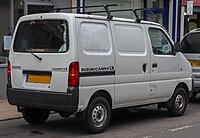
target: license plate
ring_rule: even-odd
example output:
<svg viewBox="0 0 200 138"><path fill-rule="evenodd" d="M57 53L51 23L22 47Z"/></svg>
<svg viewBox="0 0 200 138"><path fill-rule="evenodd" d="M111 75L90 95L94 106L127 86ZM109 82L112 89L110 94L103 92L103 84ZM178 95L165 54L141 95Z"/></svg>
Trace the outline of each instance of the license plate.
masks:
<svg viewBox="0 0 200 138"><path fill-rule="evenodd" d="M196 67L200 67L200 61L189 61L191 65L191 66Z"/></svg>
<svg viewBox="0 0 200 138"><path fill-rule="evenodd" d="M31 75L27 75L26 78L26 82L33 83L39 83L46 84L50 84L51 78L51 76L45 76Z"/></svg>

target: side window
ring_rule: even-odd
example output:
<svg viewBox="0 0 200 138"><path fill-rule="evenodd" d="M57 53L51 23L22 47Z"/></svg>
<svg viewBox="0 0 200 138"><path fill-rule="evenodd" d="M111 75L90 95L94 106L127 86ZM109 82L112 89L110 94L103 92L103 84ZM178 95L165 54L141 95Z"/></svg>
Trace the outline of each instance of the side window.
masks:
<svg viewBox="0 0 200 138"><path fill-rule="evenodd" d="M108 30L108 26L107 25L103 23L93 22L92 23L88 22L82 22L80 25L79 32L79 36L80 36L79 40L80 44L83 49L85 53L98 53L96 52L102 53L109 52L110 48L111 50L110 38Z"/></svg>
<svg viewBox="0 0 200 138"><path fill-rule="evenodd" d="M173 54L173 50L172 45L166 35L162 30L154 28L150 28L149 30L149 34L150 38L153 51L154 54L159 55L169 55Z"/></svg>
<svg viewBox="0 0 200 138"><path fill-rule="evenodd" d="M120 53L138 54L144 54L145 50L145 43L143 33L143 31L141 27L135 25L131 25L117 24L114 26L115 32L116 42L119 54Z"/></svg>

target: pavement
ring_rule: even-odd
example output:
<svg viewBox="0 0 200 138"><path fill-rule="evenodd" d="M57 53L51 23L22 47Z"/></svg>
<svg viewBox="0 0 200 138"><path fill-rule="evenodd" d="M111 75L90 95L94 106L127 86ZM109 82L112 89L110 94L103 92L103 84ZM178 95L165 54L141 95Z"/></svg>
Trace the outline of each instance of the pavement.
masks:
<svg viewBox="0 0 200 138"><path fill-rule="evenodd" d="M21 112L20 114L17 110L17 107L15 106L10 105L7 100L0 100L0 121L5 121L9 120L22 118Z"/></svg>

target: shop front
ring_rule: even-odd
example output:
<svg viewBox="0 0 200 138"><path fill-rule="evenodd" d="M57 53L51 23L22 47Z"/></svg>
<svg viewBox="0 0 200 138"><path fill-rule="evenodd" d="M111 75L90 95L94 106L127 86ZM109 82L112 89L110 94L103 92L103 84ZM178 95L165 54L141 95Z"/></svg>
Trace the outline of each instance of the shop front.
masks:
<svg viewBox="0 0 200 138"><path fill-rule="evenodd" d="M182 0L182 5L184 9L184 34L185 34L193 29L198 28L200 28L200 0L193 0L193 14L191 15L187 15L187 0Z"/></svg>

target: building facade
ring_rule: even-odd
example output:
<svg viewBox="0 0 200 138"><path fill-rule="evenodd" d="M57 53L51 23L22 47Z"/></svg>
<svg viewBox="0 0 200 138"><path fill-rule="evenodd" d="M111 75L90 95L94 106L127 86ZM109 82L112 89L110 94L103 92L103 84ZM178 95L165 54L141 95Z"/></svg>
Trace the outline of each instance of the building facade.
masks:
<svg viewBox="0 0 200 138"><path fill-rule="evenodd" d="M4 42L3 37L6 35L12 35L13 31L18 20L21 16L29 14L40 13L45 12L49 12L49 9L53 8L74 7L82 7L90 5L113 4L118 4L118 7L111 7L114 9L121 9L132 8L137 9L144 8L147 10L139 10L138 13L142 19L157 22L163 25L167 29L169 33L175 41L179 41L181 33L184 34L181 28L184 29L184 25L180 25L181 21L185 19L181 16L179 16L183 10L184 5L181 4L182 0L0 0L0 18L5 20L1 20L0 25L0 55L5 54L4 47ZM129 18L135 18L132 13L119 12L117 13L113 13L114 16ZM76 13L85 12L93 10L101 10L97 8L93 9L82 8L82 9L64 11L67 12L72 12Z"/></svg>
<svg viewBox="0 0 200 138"><path fill-rule="evenodd" d="M192 29L199 28L200 28L200 0L193 0L193 14L191 15L187 15L187 0L182 0L181 11L182 24L181 25L181 30L183 30L182 34L184 35L186 33L192 30Z"/></svg>

